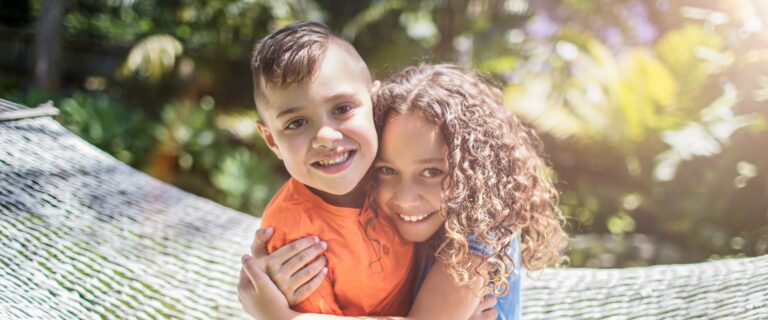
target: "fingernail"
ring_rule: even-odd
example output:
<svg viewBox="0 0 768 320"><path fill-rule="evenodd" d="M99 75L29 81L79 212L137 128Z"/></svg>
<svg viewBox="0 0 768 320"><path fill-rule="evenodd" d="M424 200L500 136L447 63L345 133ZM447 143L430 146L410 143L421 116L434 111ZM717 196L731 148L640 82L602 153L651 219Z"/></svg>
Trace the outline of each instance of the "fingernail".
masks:
<svg viewBox="0 0 768 320"><path fill-rule="evenodd" d="M248 255L243 255L241 258L241 262L244 263L245 263L250 256Z"/></svg>
<svg viewBox="0 0 768 320"><path fill-rule="evenodd" d="M328 269L329 268L325 267L322 269L322 272L323 274L327 273Z"/></svg>
<svg viewBox="0 0 768 320"><path fill-rule="evenodd" d="M326 249L327 249L327 245L328 246L326 242L324 241L320 242L320 244L321 248Z"/></svg>
<svg viewBox="0 0 768 320"><path fill-rule="evenodd" d="M315 236L313 236L313 238L314 242L318 242L319 241L319 237Z"/></svg>
<svg viewBox="0 0 768 320"><path fill-rule="evenodd" d="M272 227L270 227L264 230L265 236L268 236L272 234L274 230Z"/></svg>

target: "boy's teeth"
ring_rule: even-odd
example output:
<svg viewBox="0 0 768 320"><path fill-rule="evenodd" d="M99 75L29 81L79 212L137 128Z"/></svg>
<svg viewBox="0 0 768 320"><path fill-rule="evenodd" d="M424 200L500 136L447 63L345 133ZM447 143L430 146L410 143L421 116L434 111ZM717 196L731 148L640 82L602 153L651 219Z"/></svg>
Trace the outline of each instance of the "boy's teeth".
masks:
<svg viewBox="0 0 768 320"><path fill-rule="evenodd" d="M430 215L432 213L427 213L427 214L416 216L409 216L401 214L398 215L404 220L410 222L415 222L420 221L424 219Z"/></svg>
<svg viewBox="0 0 768 320"><path fill-rule="evenodd" d="M326 166L333 165L340 163L341 163L347 160L349 156L349 152L346 152L336 158L328 160L322 160L317 162L322 166Z"/></svg>

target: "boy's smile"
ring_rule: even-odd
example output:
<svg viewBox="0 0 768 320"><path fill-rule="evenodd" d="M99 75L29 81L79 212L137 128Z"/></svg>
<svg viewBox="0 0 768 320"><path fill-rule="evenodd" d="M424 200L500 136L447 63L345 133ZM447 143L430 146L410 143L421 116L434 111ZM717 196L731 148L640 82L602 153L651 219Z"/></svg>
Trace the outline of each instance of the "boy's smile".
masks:
<svg viewBox="0 0 768 320"><path fill-rule="evenodd" d="M356 153L356 150L341 150L343 151L333 152L321 158L324 159L313 162L311 165L321 171L325 173L330 175L335 174L341 172L350 166Z"/></svg>
<svg viewBox="0 0 768 320"><path fill-rule="evenodd" d="M371 98L372 88L370 77L364 63L350 53L349 49L331 41L323 58L319 63L314 78L285 87L267 86L264 91L264 96L257 101L263 116L263 123L259 124L259 130L270 148L284 163L291 176L309 187L331 195L343 195L352 192L365 175L374 159L378 145L372 114Z"/></svg>

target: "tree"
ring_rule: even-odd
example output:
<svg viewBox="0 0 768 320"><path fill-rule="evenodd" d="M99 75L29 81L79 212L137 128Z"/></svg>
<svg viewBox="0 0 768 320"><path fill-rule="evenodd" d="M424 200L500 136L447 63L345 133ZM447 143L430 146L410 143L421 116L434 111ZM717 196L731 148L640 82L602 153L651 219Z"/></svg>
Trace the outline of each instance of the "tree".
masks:
<svg viewBox="0 0 768 320"><path fill-rule="evenodd" d="M67 4L67 0L47 0L41 2L41 8L36 27L35 44L35 67L34 71L35 83L40 89L49 94L54 94L59 90L61 83L61 69L62 41L63 21Z"/></svg>

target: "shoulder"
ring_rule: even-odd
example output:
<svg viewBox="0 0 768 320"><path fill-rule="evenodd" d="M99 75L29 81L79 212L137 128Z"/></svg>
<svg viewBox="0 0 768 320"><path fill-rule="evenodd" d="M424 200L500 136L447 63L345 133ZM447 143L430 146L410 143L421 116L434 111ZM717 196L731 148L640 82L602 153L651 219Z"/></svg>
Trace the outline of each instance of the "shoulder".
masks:
<svg viewBox="0 0 768 320"><path fill-rule="evenodd" d="M479 242L474 235L468 235L467 240L469 253L475 255L482 257L486 257L494 254L495 252L494 248L485 244ZM519 256L520 234L516 233L511 241L505 250L511 257Z"/></svg>
<svg viewBox="0 0 768 320"><path fill-rule="evenodd" d="M271 227L277 224L279 225L299 223L307 219L307 215L308 207L295 191L293 185L293 178L291 178L283 184L283 185L272 198L263 212L261 220L262 227Z"/></svg>
<svg viewBox="0 0 768 320"><path fill-rule="evenodd" d="M265 209L261 218L261 227L264 228L270 227L274 228L274 233L268 244L268 248L270 252L279 247L287 243L305 236L315 234L315 227L311 216L312 212L310 206L299 198L296 193L291 190L291 180L288 180L275 195Z"/></svg>

